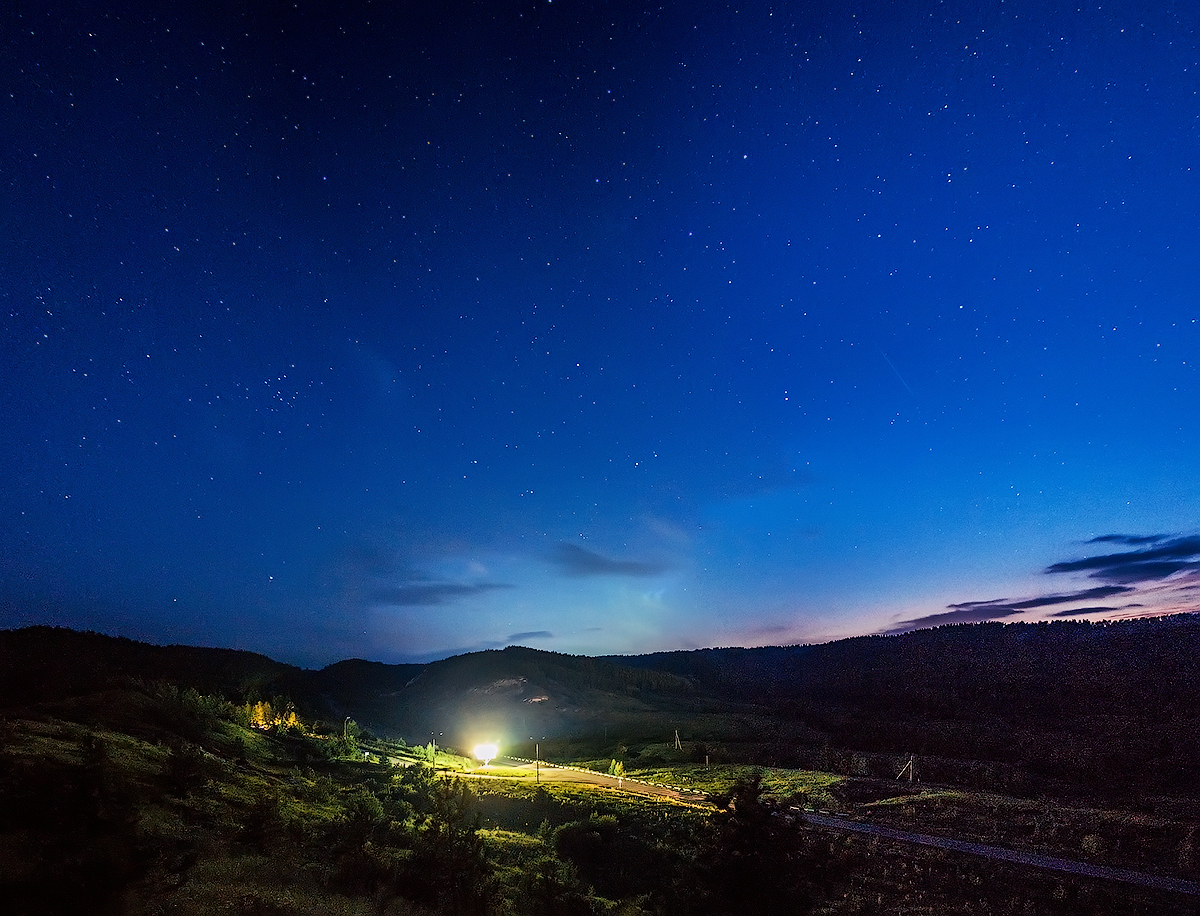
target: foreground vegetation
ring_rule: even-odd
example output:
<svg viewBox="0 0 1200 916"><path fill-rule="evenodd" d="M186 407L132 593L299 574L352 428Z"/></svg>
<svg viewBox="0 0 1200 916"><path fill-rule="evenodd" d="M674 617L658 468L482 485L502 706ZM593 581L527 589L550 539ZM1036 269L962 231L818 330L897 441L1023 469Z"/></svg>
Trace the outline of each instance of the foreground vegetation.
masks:
<svg viewBox="0 0 1200 916"><path fill-rule="evenodd" d="M0 721L0 893L12 914L311 914L480 914L541 916L587 914L716 914L784 909L792 913L1128 914L1186 912L1195 901L810 828L791 810L798 805L875 811L898 822L909 820L959 829L993 820L1020 825L1034 815L993 800L984 817L962 793L871 791L866 781L823 773L693 764L632 770L630 775L689 786L708 795L709 805L687 805L585 786L472 777L473 762L430 746L412 747L360 733L351 720L332 728L302 721L285 702L237 704L170 685L130 683L120 689L60 702ZM1170 838L1179 867L1194 868L1186 838L1179 838L1176 824ZM1066 815L1059 813L1060 834L1074 836ZM1164 833L1163 823L1146 823L1147 836ZM1090 849L1086 832L1077 839L1083 854Z"/></svg>
<svg viewBox="0 0 1200 916"><path fill-rule="evenodd" d="M874 824L1200 882L1200 729L1200 621L1191 618L1123 626L977 627L786 649L716 650L611 662L512 649L406 667L349 660L312 673L245 652L147 644L50 628L0 632L0 908L5 914L343 914L535 916L705 916L772 911L824 914L1106 914L1195 913L1198 898L812 826L804 810L830 811ZM448 746L508 734L512 753L623 776L626 790L645 781L680 787L691 804L538 777L501 759L485 770Z"/></svg>
<svg viewBox="0 0 1200 916"><path fill-rule="evenodd" d="M723 911L730 902L816 888L823 869L799 867L804 844L783 852L782 834L768 852L782 869L774 885L746 881L745 868L765 855L755 847L742 856L746 833L729 833L730 825L750 817L759 793L736 815L716 819L706 810L593 789L446 775L470 769L464 758L363 736L347 721L340 731L310 725L267 704L235 704L169 686L133 684L104 696L56 706L55 714L6 719L0 761L0 887L9 913L78 913L342 913L566 914Z"/></svg>

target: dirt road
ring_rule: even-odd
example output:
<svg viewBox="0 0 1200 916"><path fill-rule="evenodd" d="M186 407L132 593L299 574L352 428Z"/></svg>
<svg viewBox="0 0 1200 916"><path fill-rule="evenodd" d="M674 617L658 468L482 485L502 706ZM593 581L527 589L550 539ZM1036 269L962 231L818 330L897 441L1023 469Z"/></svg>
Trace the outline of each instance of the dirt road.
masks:
<svg viewBox="0 0 1200 916"><path fill-rule="evenodd" d="M649 783L627 777L616 777L591 771L528 760L523 758L503 757L496 760L505 766L535 774L541 782L580 783L617 789L638 794L667 798L688 802L701 802L705 795L682 788Z"/></svg>

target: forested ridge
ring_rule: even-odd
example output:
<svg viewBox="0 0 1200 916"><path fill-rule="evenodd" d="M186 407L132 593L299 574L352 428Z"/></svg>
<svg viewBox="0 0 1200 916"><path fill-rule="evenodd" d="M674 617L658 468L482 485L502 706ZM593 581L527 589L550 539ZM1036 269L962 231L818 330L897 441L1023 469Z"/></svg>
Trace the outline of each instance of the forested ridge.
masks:
<svg viewBox="0 0 1200 916"><path fill-rule="evenodd" d="M814 646L695 650L624 658L621 663L688 676L709 691L724 691L761 705L782 719L801 722L825 736L827 748L871 752L912 753L974 763L970 766L932 760L930 775L952 780L954 772L985 787L1036 791L1050 781L1059 790L1195 794L1200 791L1200 617L1189 615L1105 623L1066 621L1032 624L989 623L941 627L895 636L867 636ZM794 762L819 763L808 750L796 750Z"/></svg>

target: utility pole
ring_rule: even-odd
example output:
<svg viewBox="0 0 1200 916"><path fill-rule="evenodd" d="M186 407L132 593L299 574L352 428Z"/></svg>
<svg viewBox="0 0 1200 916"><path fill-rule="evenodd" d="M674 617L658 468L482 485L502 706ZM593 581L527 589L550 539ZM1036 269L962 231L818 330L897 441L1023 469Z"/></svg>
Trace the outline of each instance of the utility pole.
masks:
<svg viewBox="0 0 1200 916"><path fill-rule="evenodd" d="M529 740L535 741L535 783L540 783L540 740L544 740L547 736L542 736L539 738L530 735Z"/></svg>
<svg viewBox="0 0 1200 916"><path fill-rule="evenodd" d="M676 729L674 739L674 746L676 750L682 750L678 729Z"/></svg>
<svg viewBox="0 0 1200 916"><path fill-rule="evenodd" d="M896 777L898 781L904 774L907 771L909 775L909 783L913 782L915 779L915 755L910 755L909 759Z"/></svg>

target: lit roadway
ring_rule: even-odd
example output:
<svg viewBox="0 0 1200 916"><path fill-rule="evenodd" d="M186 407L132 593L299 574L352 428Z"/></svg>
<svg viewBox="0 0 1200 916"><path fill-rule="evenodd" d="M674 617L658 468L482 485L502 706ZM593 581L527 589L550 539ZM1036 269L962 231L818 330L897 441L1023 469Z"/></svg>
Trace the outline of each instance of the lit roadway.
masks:
<svg viewBox="0 0 1200 916"><path fill-rule="evenodd" d="M938 836L922 834L811 811L802 811L803 819L813 826L835 830L862 833L901 842L917 844L1050 870L1127 883L1149 888L1200 896L1200 885L1191 881L1045 855ZM621 778L595 772L512 757L497 757L496 762L506 768L524 771L522 779L535 775L545 782L586 784L692 803L704 802L704 794L684 789L647 783L627 777ZM469 775L481 778L506 778L504 774L489 774L481 768Z"/></svg>
<svg viewBox="0 0 1200 916"><path fill-rule="evenodd" d="M863 833L897 841L922 845L1050 870L1127 883L1155 889L1200 896L1200 885L1190 881L1041 854L1016 850L945 837L922 834L805 810L802 817L811 825L828 829ZM646 783L626 777L622 778L589 771L511 757L496 758L506 767L531 772L540 767L540 780L548 782L581 783L688 802L702 802L705 795L683 789Z"/></svg>
<svg viewBox="0 0 1200 916"><path fill-rule="evenodd" d="M704 799L703 793L693 792L684 789L648 783L626 777L621 778L601 773L568 767L557 766L543 761L537 762L521 758L501 756L494 761L508 769L515 769L523 771L522 779L532 776L544 782L567 783L580 783L687 802L698 802ZM470 775L488 777L487 771L476 771ZM497 774L497 778L503 778L503 774Z"/></svg>

